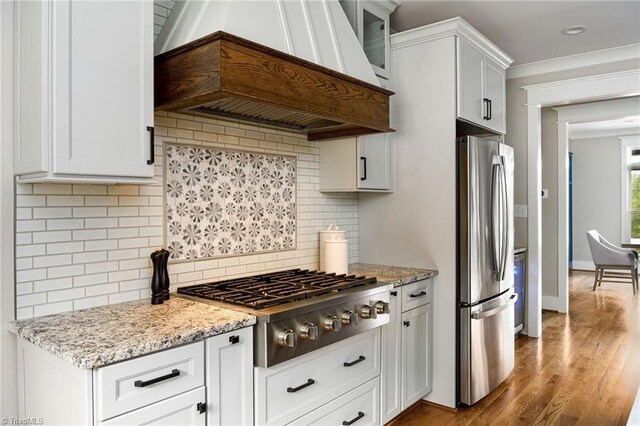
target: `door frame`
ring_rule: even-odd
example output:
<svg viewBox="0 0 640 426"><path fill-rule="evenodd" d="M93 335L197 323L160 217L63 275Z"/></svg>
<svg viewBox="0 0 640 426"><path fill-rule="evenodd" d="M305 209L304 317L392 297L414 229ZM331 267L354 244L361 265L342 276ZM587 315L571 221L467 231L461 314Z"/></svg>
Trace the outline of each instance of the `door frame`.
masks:
<svg viewBox="0 0 640 426"><path fill-rule="evenodd" d="M541 224L542 220L541 199L541 107L626 97L640 94L640 69L625 71L523 86L526 92L527 124L527 162L528 240L528 265L527 280L528 284L527 295L528 303L527 310L528 336L539 338L542 334L542 292L541 269ZM567 219L567 191L565 186L568 178L566 174L560 175L558 185L564 195L558 199L558 216L565 219L558 224L558 243L559 251L564 257L564 262L558 264L558 275L568 273L568 262L566 258L568 250ZM564 303L558 303L558 310L565 313L568 308L568 293L566 284L557 288ZM562 147L559 139L558 150L567 153L568 139L566 145ZM566 166L566 155L558 164ZM557 132L566 131L566 126L559 126Z"/></svg>

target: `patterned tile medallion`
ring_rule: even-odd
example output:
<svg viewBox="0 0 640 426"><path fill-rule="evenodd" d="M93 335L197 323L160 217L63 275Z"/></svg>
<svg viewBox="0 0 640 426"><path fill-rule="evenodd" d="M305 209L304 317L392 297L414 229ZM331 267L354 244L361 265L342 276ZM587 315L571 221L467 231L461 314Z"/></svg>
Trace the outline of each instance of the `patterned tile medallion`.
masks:
<svg viewBox="0 0 640 426"><path fill-rule="evenodd" d="M165 144L166 244L173 260L201 259L224 257L246 254L296 249L296 157L272 155L199 146Z"/></svg>

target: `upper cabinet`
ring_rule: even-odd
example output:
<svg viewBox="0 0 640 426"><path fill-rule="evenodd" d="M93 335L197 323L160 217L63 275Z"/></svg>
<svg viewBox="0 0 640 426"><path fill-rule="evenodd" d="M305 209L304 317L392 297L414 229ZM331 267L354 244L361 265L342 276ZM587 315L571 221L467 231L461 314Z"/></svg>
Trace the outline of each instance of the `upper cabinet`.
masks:
<svg viewBox="0 0 640 426"><path fill-rule="evenodd" d="M130 2L49 0L34 2L20 1L15 4L15 32L16 70L15 107L16 115L14 168L19 182L62 182L150 183L154 175L153 122L153 2L141 1Z"/></svg>
<svg viewBox="0 0 640 426"><path fill-rule="evenodd" d="M508 65L500 64L462 37L457 37L457 111L458 118L490 129L498 133L504 134L506 130L505 113L505 70Z"/></svg>
<svg viewBox="0 0 640 426"><path fill-rule="evenodd" d="M371 0L341 0L341 4L350 23L356 33L366 55L373 69L377 76L388 79L390 75L389 73L390 57L390 14L399 6L399 2L392 0L383 0L379 1Z"/></svg>

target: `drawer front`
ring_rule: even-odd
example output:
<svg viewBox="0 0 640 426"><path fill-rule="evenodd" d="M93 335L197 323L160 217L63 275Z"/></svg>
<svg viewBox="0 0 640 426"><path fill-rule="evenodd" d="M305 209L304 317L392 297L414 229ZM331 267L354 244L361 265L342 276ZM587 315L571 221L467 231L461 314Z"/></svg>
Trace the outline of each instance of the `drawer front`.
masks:
<svg viewBox="0 0 640 426"><path fill-rule="evenodd" d="M379 418L379 380L377 377L372 380L345 394L337 398L306 415L289 424L299 426L314 425L336 425L373 426L382 424Z"/></svg>
<svg viewBox="0 0 640 426"><path fill-rule="evenodd" d="M256 424L286 424L317 408L344 393L372 379L380 374L380 327L270 368L256 368Z"/></svg>
<svg viewBox="0 0 640 426"><path fill-rule="evenodd" d="M402 291L402 313L428 303L431 299L432 286L430 284L432 280L422 280L401 287Z"/></svg>
<svg viewBox="0 0 640 426"><path fill-rule="evenodd" d="M148 425L169 425L192 426L204 426L206 423L206 414L200 410L199 404L204 403L206 398L205 388L201 387L190 391L137 410L100 423L98 425L119 426Z"/></svg>
<svg viewBox="0 0 640 426"><path fill-rule="evenodd" d="M148 355L100 368L95 373L95 381L96 415L99 422L176 395L204 385L204 341L187 345Z"/></svg>

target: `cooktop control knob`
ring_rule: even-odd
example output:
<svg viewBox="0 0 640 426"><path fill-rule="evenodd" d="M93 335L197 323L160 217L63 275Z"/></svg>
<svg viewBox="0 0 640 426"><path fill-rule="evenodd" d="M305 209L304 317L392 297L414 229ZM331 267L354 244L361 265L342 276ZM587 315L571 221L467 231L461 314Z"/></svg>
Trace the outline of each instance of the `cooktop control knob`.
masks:
<svg viewBox="0 0 640 426"><path fill-rule="evenodd" d="M390 312L390 307L389 303L382 301L377 301L374 305L378 314L389 314Z"/></svg>
<svg viewBox="0 0 640 426"><path fill-rule="evenodd" d="M360 309L360 316L365 319L376 319L377 317L377 312L376 308L369 305L363 305Z"/></svg>
<svg viewBox="0 0 640 426"><path fill-rule="evenodd" d="M278 344L283 347L295 348L297 344L297 336L292 329L285 329L287 330L280 331L278 335Z"/></svg>
<svg viewBox="0 0 640 426"><path fill-rule="evenodd" d="M330 315L324 319L324 328L328 331L335 332L339 332L341 329L341 321L336 316Z"/></svg>
<svg viewBox="0 0 640 426"><path fill-rule="evenodd" d="M347 310L343 312L341 316L342 324L346 325L357 326L358 324L358 316L355 312L348 310Z"/></svg>
<svg viewBox="0 0 640 426"><path fill-rule="evenodd" d="M301 327L300 332L300 337L306 340L317 340L318 336L318 327L312 323L306 323Z"/></svg>

